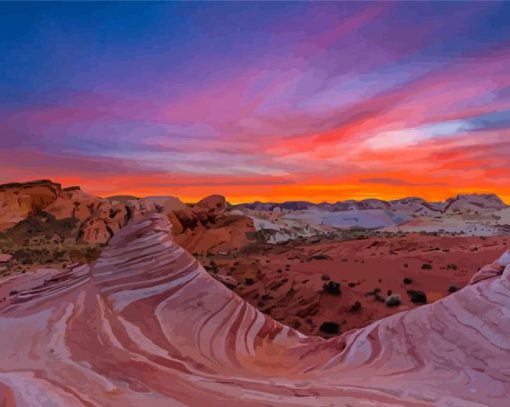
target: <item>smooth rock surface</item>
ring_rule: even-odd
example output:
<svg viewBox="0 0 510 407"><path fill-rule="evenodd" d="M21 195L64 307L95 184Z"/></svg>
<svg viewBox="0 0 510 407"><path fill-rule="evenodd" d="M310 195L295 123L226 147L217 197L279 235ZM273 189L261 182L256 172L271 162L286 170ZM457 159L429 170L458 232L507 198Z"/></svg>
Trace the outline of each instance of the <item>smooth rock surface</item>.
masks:
<svg viewBox="0 0 510 407"><path fill-rule="evenodd" d="M13 406L270 406L507 406L510 392L510 273L503 260L488 267L491 275L437 302L381 320L363 329L351 331L329 340L305 336L265 316L209 276L193 257L172 241L168 219L159 213L140 220L135 220L116 234L95 264L74 268L35 287L23 290L0 304L0 405Z"/></svg>

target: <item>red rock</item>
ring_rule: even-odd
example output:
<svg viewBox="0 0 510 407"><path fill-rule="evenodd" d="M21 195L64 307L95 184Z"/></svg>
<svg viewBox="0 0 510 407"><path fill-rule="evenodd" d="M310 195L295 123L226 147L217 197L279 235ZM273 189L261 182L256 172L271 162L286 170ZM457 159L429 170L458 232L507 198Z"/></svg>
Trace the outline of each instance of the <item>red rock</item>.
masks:
<svg viewBox="0 0 510 407"><path fill-rule="evenodd" d="M5 263L9 262L12 258L12 255L8 254L4 254L0 253L0 263Z"/></svg>
<svg viewBox="0 0 510 407"><path fill-rule="evenodd" d="M220 212L226 210L226 201L224 196L218 195L212 195L205 198L198 202L195 206L197 207L206 209L211 212Z"/></svg>
<svg viewBox="0 0 510 407"><path fill-rule="evenodd" d="M13 226L17 223L27 218L28 216L44 209L56 200L58 195L61 191L61 185L47 180L42 180L23 183L16 183L0 185L0 232Z"/></svg>
<svg viewBox="0 0 510 407"><path fill-rule="evenodd" d="M468 286L437 302L391 316L368 326L328 340L306 336L273 320L246 303L206 273L194 258L172 241L169 222L164 215L154 214L142 220L134 221L115 235L95 264L69 270L34 288L28 288L0 303L0 367L0 404L38 406L42 402L53 406L107 405L112 406L140 405L147 406L295 406L341 405L406 406L480 406L507 407L510 390L510 325L505 312L510 296L510 270Z"/></svg>

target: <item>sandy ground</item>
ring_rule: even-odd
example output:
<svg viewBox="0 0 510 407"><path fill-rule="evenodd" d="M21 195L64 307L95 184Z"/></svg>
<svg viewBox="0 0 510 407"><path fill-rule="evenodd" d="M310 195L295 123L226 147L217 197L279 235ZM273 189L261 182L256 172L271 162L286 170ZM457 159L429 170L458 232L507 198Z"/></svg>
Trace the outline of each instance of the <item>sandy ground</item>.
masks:
<svg viewBox="0 0 510 407"><path fill-rule="evenodd" d="M332 335L319 329L324 322L331 322L338 325L340 332L365 326L374 321L397 312L420 306L424 301L413 303L408 290L424 292L428 304L448 295L450 289L463 287L480 267L497 259L509 245L509 237L483 237L437 236L411 234L403 237L372 238L348 241L321 241L311 244L296 242L274 245L259 244L249 246L237 253L209 255L198 258L209 272L249 302L274 318L307 334L315 334L327 337ZM385 302L388 296L398 294L402 304L389 307ZM340 294L334 288L328 292L323 285L331 282L340 283Z"/></svg>

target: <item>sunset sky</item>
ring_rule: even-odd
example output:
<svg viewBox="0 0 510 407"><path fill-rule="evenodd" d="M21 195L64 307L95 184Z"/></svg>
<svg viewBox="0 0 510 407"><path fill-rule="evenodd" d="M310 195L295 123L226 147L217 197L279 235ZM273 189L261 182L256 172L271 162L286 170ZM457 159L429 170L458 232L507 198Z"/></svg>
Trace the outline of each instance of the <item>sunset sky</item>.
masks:
<svg viewBox="0 0 510 407"><path fill-rule="evenodd" d="M434 201L465 192L494 192L510 203L510 3L293 3L149 3L0 4L0 183L48 178L66 185L77 185L94 194L174 195L189 201L214 193L225 195L231 202L300 200L325 201L374 197L389 199L415 195Z"/></svg>

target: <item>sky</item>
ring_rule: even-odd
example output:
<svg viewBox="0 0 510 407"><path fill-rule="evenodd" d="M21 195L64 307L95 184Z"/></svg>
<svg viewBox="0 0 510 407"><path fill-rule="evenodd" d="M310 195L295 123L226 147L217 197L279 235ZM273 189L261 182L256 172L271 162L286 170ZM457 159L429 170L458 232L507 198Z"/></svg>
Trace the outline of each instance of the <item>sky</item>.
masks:
<svg viewBox="0 0 510 407"><path fill-rule="evenodd" d="M315 2L137 3L21 3L0 3L0 183L49 178L66 186L78 185L94 195L174 195L191 202L210 194L224 194L230 202L304 200L316 202L371 198L394 199L412 195L435 201L466 192L496 193L510 204L510 3Z"/></svg>

